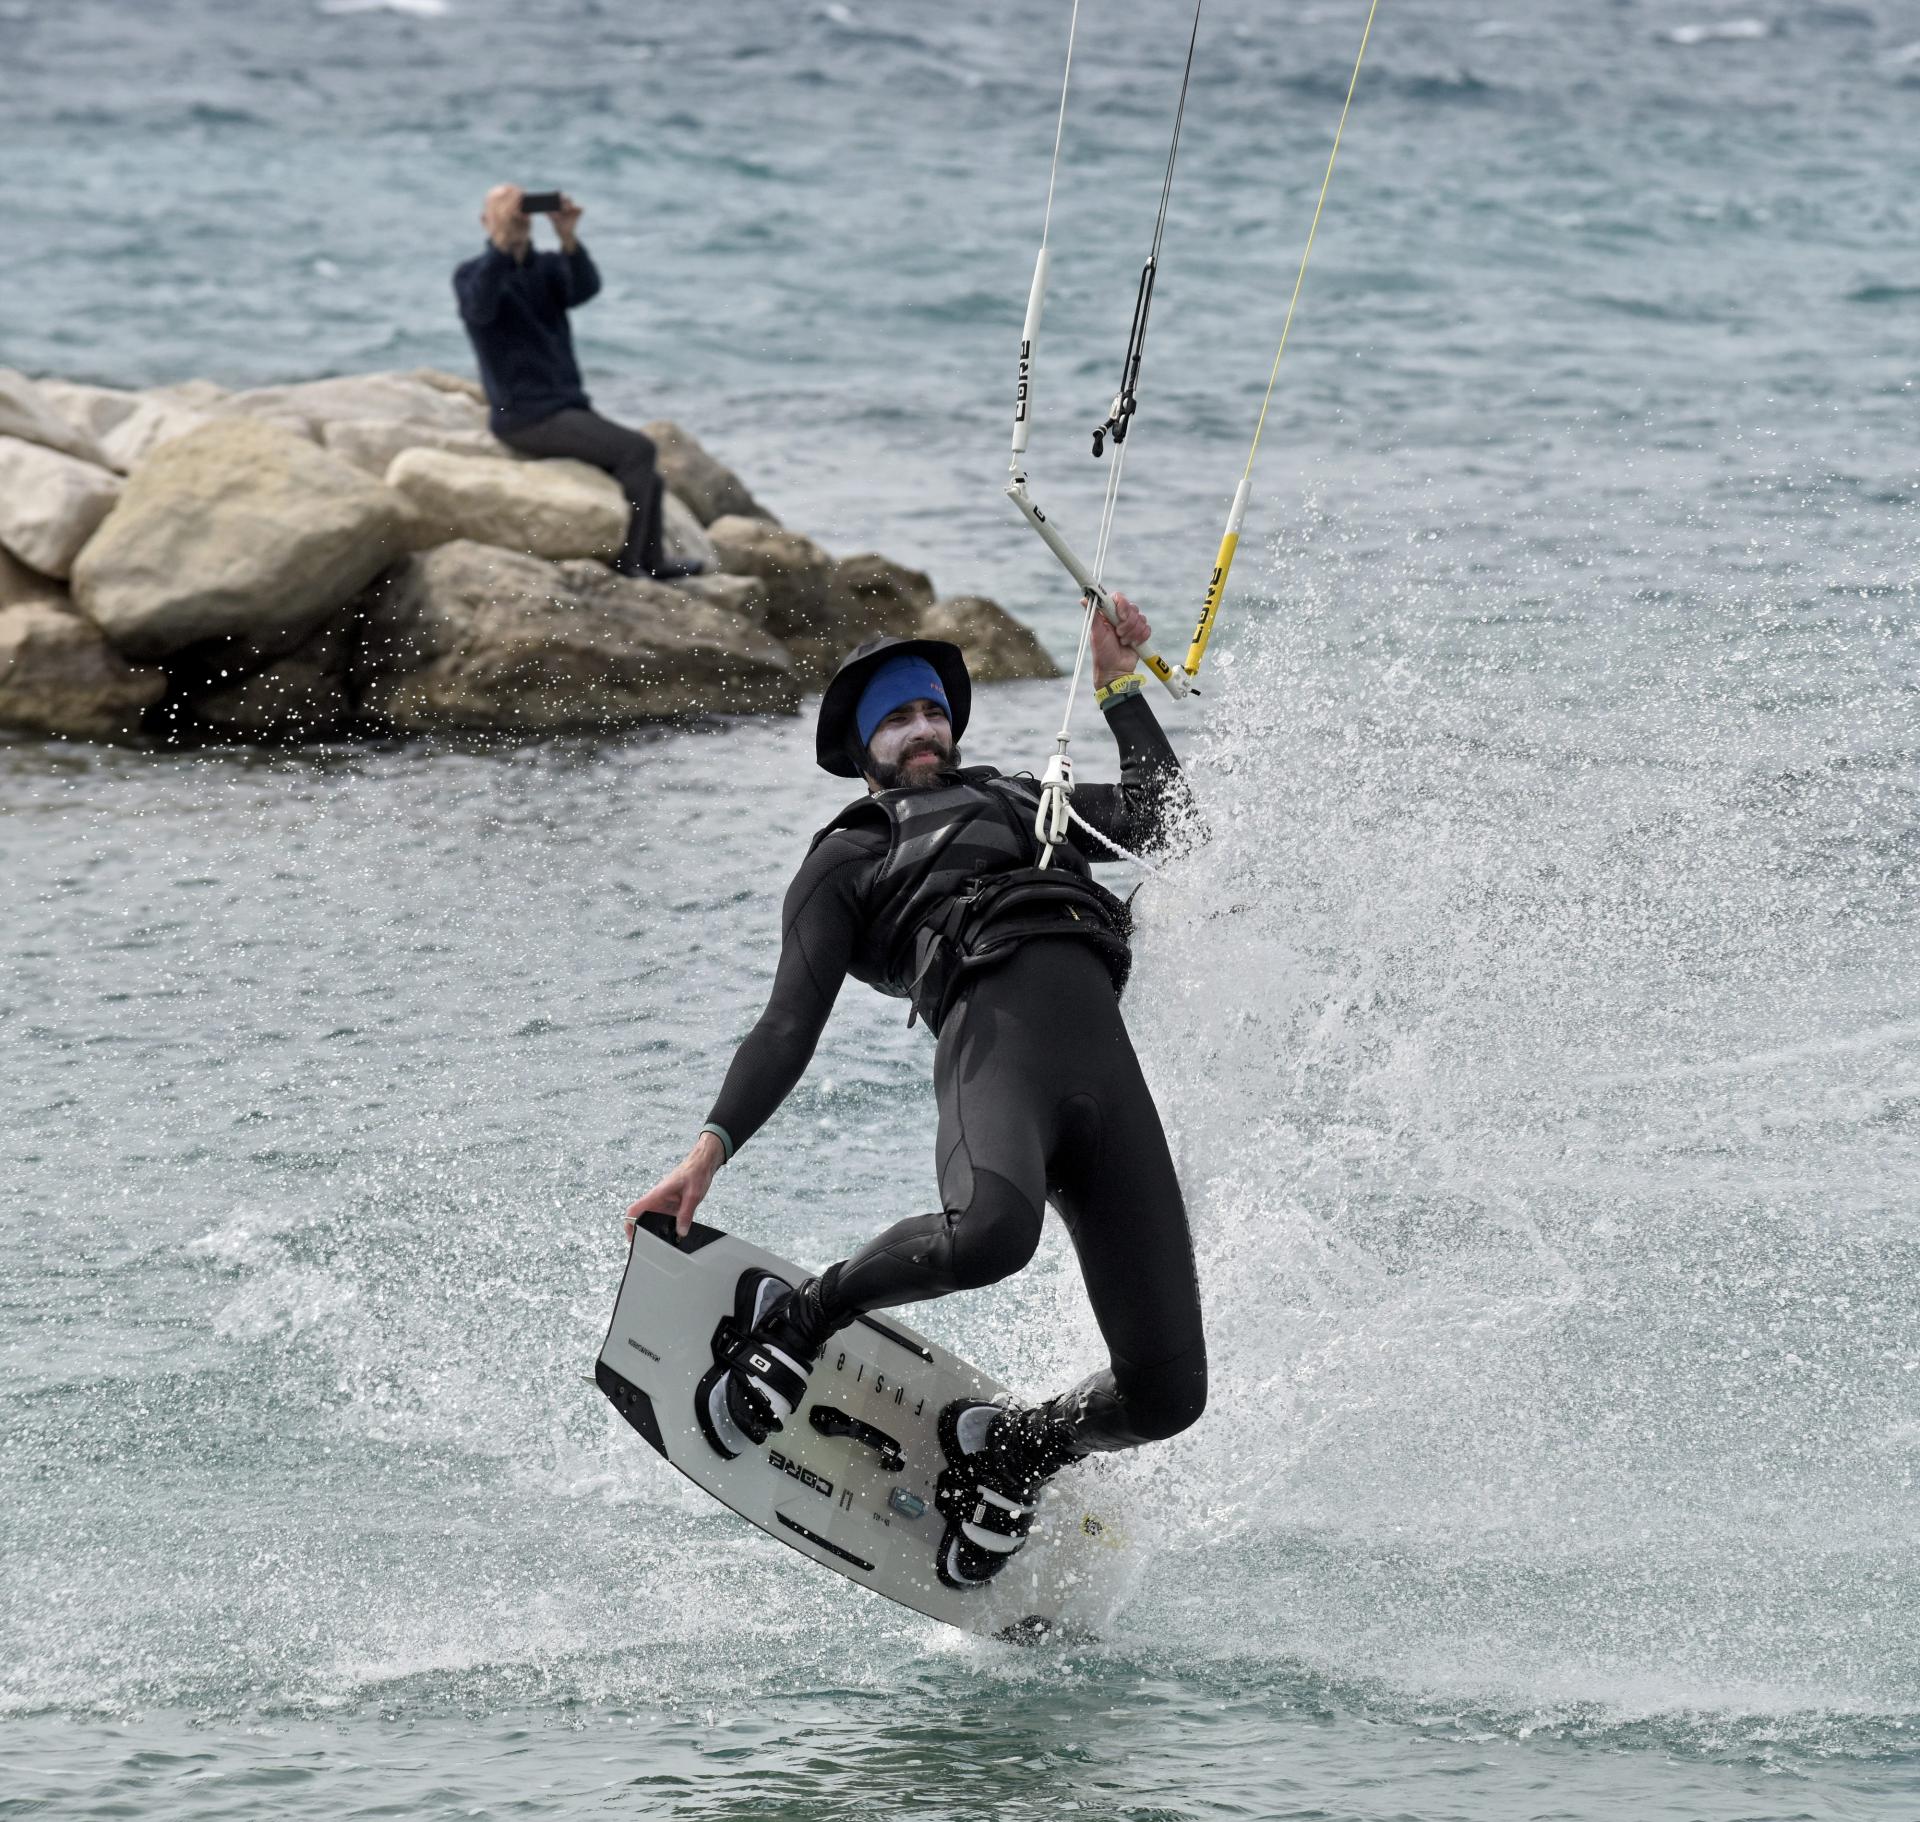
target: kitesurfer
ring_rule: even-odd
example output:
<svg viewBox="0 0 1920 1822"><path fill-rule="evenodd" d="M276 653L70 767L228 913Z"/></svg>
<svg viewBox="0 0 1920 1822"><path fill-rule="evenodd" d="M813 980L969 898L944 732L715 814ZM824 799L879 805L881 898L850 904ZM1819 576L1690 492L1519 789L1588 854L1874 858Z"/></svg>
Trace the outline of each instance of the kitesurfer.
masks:
<svg viewBox="0 0 1920 1822"><path fill-rule="evenodd" d="M720 1167L761 1127L801 1077L847 974L906 1000L936 1035L939 1209L904 1220L797 1288L757 1271L743 1275L734 1316L743 1342L701 1382L696 1413L710 1445L727 1457L763 1440L802 1406L809 1372L829 1336L859 1314L993 1284L1030 1262L1050 1199L1070 1233L1111 1362L1075 1388L1030 1409L961 1401L942 1412L940 1579L959 1589L984 1584L1024 1542L1042 1482L1072 1459L1167 1438L1195 1422L1206 1401L1206 1367L1197 1282L1183 1200L1165 1137L1118 1007L1129 963L1127 909L1090 876L1107 852L1077 828L1042 870L1033 826L1040 785L959 760L971 685L960 649L939 640L885 638L860 647L840 666L820 705L815 757L833 775L865 778L868 792L819 832L784 901L782 950L768 1007L735 1055L711 1115L688 1156L627 1211L627 1233L643 1213L672 1216L683 1235ZM1092 617L1095 694L1120 751L1121 783L1075 790L1075 811L1110 840L1135 851L1160 839L1184 791L1177 757L1143 695L1133 645L1151 633L1140 611L1117 595L1118 630Z"/></svg>

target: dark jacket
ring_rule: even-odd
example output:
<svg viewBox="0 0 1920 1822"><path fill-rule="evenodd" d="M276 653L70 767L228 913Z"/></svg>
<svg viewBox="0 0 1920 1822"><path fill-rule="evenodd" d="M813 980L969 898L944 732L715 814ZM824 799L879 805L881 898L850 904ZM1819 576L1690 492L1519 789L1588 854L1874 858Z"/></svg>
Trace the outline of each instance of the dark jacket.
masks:
<svg viewBox="0 0 1920 1822"><path fill-rule="evenodd" d="M498 433L524 428L567 408L590 409L573 351L567 311L591 300L602 286L597 270L583 245L570 254L531 250L519 261L490 244L483 253L458 267L453 281L461 316L475 350L481 379L492 408L492 428Z"/></svg>

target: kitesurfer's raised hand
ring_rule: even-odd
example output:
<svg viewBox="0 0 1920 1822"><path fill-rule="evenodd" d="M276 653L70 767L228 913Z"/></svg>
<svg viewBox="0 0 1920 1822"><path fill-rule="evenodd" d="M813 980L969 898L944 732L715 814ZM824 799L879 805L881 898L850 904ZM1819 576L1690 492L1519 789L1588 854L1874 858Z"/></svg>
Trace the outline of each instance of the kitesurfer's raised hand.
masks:
<svg viewBox="0 0 1920 1822"><path fill-rule="evenodd" d="M1133 647L1150 639L1151 628L1141 611L1117 590L1112 597L1118 616L1118 629L1098 612L1093 616L1092 647L1095 687L1103 687L1137 670L1139 659Z"/></svg>
<svg viewBox="0 0 1920 1822"><path fill-rule="evenodd" d="M703 1132L686 1158L625 1211L624 1234L630 1243L639 1218L649 1212L673 1217L678 1235L684 1237L690 1229L696 1209L709 1191L713 1178L724 1161L724 1151L718 1138Z"/></svg>

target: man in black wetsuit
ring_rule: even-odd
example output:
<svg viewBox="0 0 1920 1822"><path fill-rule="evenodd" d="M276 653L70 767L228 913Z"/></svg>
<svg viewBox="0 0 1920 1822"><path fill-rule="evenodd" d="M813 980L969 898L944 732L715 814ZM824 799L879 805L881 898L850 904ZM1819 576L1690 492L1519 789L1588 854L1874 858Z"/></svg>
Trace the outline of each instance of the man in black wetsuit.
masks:
<svg viewBox="0 0 1920 1822"><path fill-rule="evenodd" d="M1206 1367L1196 1275L1181 1192L1158 1116L1118 1010L1128 962L1126 909L1091 878L1089 863L1112 857L1077 828L1042 871L1033 826L1040 786L958 760L971 691L959 649L942 641L880 639L842 665L821 702L816 758L830 773L865 777L869 791L820 832L786 896L779 967L767 1009L735 1055L712 1113L688 1157L627 1211L627 1233L642 1213L671 1215L684 1235L719 1168L773 1113L806 1068L846 974L907 1000L935 1033L940 1209L901 1222L798 1288L758 1271L742 1275L734 1315L746 1342L702 1380L695 1411L709 1444L728 1457L762 1440L801 1407L811 1367L831 1334L861 1313L988 1285L1025 1267L1035 1252L1048 1199L1067 1223L1111 1362L1074 1389L1027 1410L960 1400L942 1413L940 1579L956 1589L984 1584L1025 1541L1042 1481L1070 1460L1168 1437L1196 1421L1206 1403ZM1078 815L1113 841L1135 851L1157 840L1183 791L1177 758L1146 701L1129 644L1150 632L1139 612L1120 597L1120 633L1094 618L1095 693L1120 748L1122 783L1075 790Z"/></svg>
<svg viewBox="0 0 1920 1822"><path fill-rule="evenodd" d="M489 402L494 435L524 456L577 458L605 470L622 486L631 507L628 534L613 567L621 574L672 580L699 569L664 557L660 543L665 489L656 467L656 445L643 433L611 422L594 411L582 383L571 341L568 312L597 296L602 280L577 231L583 209L566 195L552 218L561 251L540 253L532 248L532 219L523 209L521 188L501 184L488 192L480 218L489 238L487 250L457 268L454 290Z"/></svg>

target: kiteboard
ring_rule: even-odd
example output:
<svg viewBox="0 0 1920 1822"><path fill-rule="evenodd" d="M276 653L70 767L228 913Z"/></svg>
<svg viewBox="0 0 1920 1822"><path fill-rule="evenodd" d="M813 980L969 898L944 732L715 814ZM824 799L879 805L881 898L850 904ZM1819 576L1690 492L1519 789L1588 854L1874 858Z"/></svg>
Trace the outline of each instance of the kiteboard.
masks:
<svg viewBox="0 0 1920 1822"><path fill-rule="evenodd" d="M991 1377L885 1313L861 1317L834 1336L811 1375L805 1401L766 1442L726 1459L707 1442L695 1417L695 1389L730 1333L736 1287L743 1271L757 1266L797 1286L805 1275L800 1268L734 1235L697 1223L681 1238L667 1216L647 1215L638 1223L595 1379L616 1410L660 1455L723 1505L800 1555L930 1618L967 1630L1023 1643L1091 1633L1106 1620L1120 1583L1126 1548L1116 1528L1097 1510L1085 1465L1071 1464L1044 1487L1030 1540L996 1577L981 1587L954 1590L936 1577L936 1555L946 1524L935 1504L936 1484L945 1462L935 1427L941 1407L960 1397L989 1401L1005 1394Z"/></svg>

